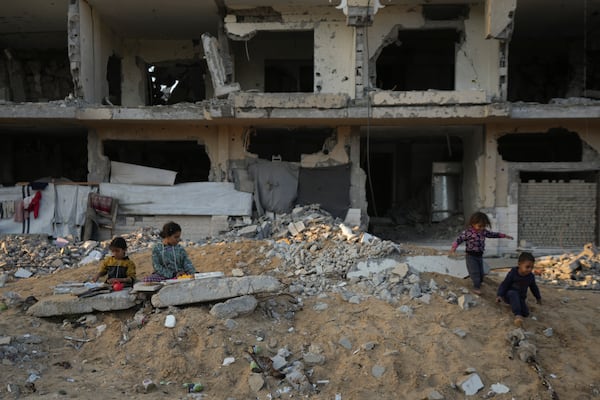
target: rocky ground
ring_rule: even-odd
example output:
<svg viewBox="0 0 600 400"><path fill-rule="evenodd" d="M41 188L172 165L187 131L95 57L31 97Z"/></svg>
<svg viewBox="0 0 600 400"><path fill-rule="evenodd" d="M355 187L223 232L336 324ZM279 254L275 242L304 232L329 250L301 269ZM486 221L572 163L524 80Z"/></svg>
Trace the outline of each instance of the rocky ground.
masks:
<svg viewBox="0 0 600 400"><path fill-rule="evenodd" d="M494 303L495 291L506 271L494 270L486 279L481 297L470 294L468 280L413 271L403 260L408 254L442 255L438 251L386 240L347 229L316 208L306 207L276 221L262 220L250 225L234 221L229 232L201 243L183 242L199 272L222 271L226 276L267 274L277 277L286 287L281 293L257 295L258 307L251 313L231 319L219 319L210 313L213 303L154 310L147 301L132 310L42 319L29 316L25 310L37 299L52 295L55 286L68 281L83 282L95 273L106 243L61 243L43 236L6 236L0 244L0 269L3 273L0 290L0 399L25 398L160 398L251 399L296 398L333 399L453 399L476 398L519 399L600 399L600 381L596 366L600 353L600 330L596 254L592 245L580 253L543 258L539 278L544 305L531 304L533 318L527 319L523 330L515 330L508 307ZM137 263L139 277L151 273L150 246L158 239L154 230L143 230L127 236L131 258ZM350 277L357 260L388 259L397 261L396 267L364 277ZM164 327L166 315L176 316L175 328ZM451 242L457 229L442 236ZM194 388L201 391L189 393L189 384L200 384ZM515 259L498 260L512 267Z"/></svg>

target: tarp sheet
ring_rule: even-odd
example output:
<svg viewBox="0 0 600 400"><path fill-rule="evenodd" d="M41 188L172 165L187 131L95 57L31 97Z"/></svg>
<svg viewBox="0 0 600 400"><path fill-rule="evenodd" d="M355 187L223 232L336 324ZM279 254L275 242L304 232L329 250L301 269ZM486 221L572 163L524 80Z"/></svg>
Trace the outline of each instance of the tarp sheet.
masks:
<svg viewBox="0 0 600 400"><path fill-rule="evenodd" d="M298 196L297 203L301 205L319 204L321 208L327 211L334 217L344 218L350 205L350 194L349 196L351 164L344 164L339 166L306 168L300 168L299 172L298 189Z"/></svg>
<svg viewBox="0 0 600 400"><path fill-rule="evenodd" d="M111 161L110 183L130 184L139 185L163 185L170 186L174 184L177 172L168 170L144 166L133 164Z"/></svg>
<svg viewBox="0 0 600 400"><path fill-rule="evenodd" d="M119 202L119 215L220 215L243 216L251 215L252 207L252 194L235 190L233 183L225 182L197 182L193 183L185 183L169 186L130 185L124 184L100 183L99 194L117 198Z"/></svg>
<svg viewBox="0 0 600 400"><path fill-rule="evenodd" d="M259 215L263 215L265 211L269 211L277 213L285 213L290 212L293 207L297 196L298 178L299 166L286 162L273 162L262 160L258 160L255 164L251 165L248 169L250 175L254 181L255 185L254 195L256 207Z"/></svg>

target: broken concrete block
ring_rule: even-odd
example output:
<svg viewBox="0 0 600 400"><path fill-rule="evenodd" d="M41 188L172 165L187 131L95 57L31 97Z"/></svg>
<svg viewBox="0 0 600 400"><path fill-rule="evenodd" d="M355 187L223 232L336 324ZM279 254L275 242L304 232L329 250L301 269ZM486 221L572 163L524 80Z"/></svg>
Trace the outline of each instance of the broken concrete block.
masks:
<svg viewBox="0 0 600 400"><path fill-rule="evenodd" d="M346 216L343 223L349 226L360 226L361 222L361 209L357 208L349 208L347 212Z"/></svg>
<svg viewBox="0 0 600 400"><path fill-rule="evenodd" d="M470 374L461 378L457 382L457 386L461 388L465 395L469 396L474 395L480 390L484 387L483 383L479 375L475 373Z"/></svg>
<svg viewBox="0 0 600 400"><path fill-rule="evenodd" d="M123 310L131 308L136 305L136 296L128 291L124 290L115 292L103 294L99 294L91 297L81 298L71 295L55 295L42 299L27 309L27 314L37 317L48 317L64 315L73 315L90 313L96 311L108 311Z"/></svg>
<svg viewBox="0 0 600 400"><path fill-rule="evenodd" d="M192 280L165 286L156 294L152 296L151 303L156 307L164 307L205 302L219 300L257 293L266 292L276 292L281 290L281 284L276 278L269 276L246 276L238 278L234 277L228 278L211 278L200 280Z"/></svg>
<svg viewBox="0 0 600 400"><path fill-rule="evenodd" d="M244 314L248 314L254 311L258 303L255 297L247 295L227 300L223 303L219 303L213 306L210 311L210 314L221 319L232 319Z"/></svg>
<svg viewBox="0 0 600 400"><path fill-rule="evenodd" d="M347 277L349 278L368 277L372 274L380 272L385 270L394 268L400 265L396 260L388 258L385 259L360 261L351 271L347 273Z"/></svg>
<svg viewBox="0 0 600 400"><path fill-rule="evenodd" d="M206 60L212 80L214 91L216 97L225 97L230 93L240 91L240 87L239 83L226 84L227 76L222 55L221 54L220 47L217 39L207 33L201 35Z"/></svg>
<svg viewBox="0 0 600 400"><path fill-rule="evenodd" d="M251 225L241 228L238 232L238 236L249 237L254 237L257 231L257 225Z"/></svg>
<svg viewBox="0 0 600 400"><path fill-rule="evenodd" d="M33 274L33 273L26 269L22 268L18 268L16 272L14 273L14 277L19 278L28 278L32 276Z"/></svg>
<svg viewBox="0 0 600 400"><path fill-rule="evenodd" d="M211 236L217 236L221 233L229 230L228 215L216 215L211 217L210 228L210 232Z"/></svg>

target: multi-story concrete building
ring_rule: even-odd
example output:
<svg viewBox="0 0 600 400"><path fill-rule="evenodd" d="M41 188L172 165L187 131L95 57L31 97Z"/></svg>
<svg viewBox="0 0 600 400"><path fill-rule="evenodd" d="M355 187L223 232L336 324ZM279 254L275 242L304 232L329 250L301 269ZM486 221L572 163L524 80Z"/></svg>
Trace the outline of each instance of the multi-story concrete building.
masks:
<svg viewBox="0 0 600 400"><path fill-rule="evenodd" d="M8 193L15 184L49 176L100 185L100 191L120 199L118 230L125 231L143 225L157 225L177 214L193 237L217 230L227 215L288 211L296 203L319 203L342 219L348 209L360 210L363 227L374 217L414 215L435 223L454 213L468 214L481 208L493 218L494 228L517 237L518 241L490 243L492 253L512 252L519 244L567 248L597 241L600 125L600 1L594 0L144 0L24 0L4 3L0 12L0 182ZM154 192L154 183L114 180L115 162L177 171L175 184Z"/></svg>

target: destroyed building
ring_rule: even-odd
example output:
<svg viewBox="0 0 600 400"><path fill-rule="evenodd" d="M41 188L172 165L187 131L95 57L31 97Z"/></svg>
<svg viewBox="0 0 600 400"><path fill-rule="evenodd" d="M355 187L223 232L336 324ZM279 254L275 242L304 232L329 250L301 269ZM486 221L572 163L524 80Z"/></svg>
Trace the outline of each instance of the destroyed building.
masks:
<svg viewBox="0 0 600 400"><path fill-rule="evenodd" d="M430 224L483 209L492 219L494 229L516 237L516 241L490 241L489 254L512 253L517 247L578 248L588 242L598 243L598 184L600 164L600 0L213 0L207 1L26 0L4 4L0 13L0 200L3 204L0 233L81 234L89 214L90 191L116 201L104 209L107 235L122 233L176 219L192 240L224 230L230 218L289 212L295 204L316 204L344 220L350 211L354 222L366 227L387 220L399 223L409 217ZM11 203L32 196L38 189L42 194L38 217L14 222Z"/></svg>

